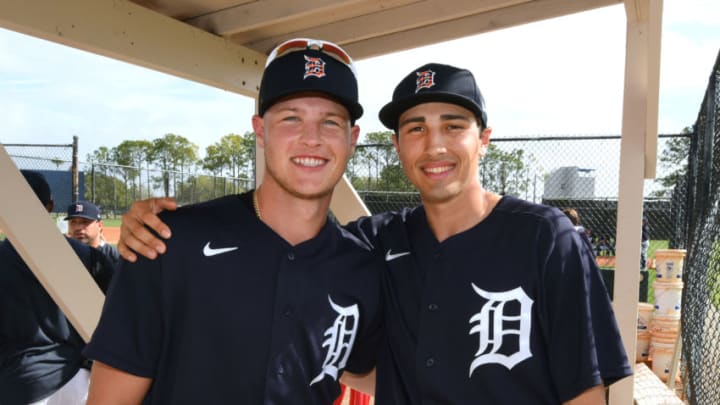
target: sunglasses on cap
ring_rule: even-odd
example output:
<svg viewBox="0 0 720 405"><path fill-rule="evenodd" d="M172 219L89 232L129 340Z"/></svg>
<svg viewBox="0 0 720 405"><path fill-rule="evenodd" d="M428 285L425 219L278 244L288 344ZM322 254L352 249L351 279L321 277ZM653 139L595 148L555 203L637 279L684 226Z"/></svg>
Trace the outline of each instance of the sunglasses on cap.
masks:
<svg viewBox="0 0 720 405"><path fill-rule="evenodd" d="M305 50L313 50L321 52L337 60L350 68L353 74L357 77L357 73L351 57L341 48L337 45L330 42L315 39L301 38L296 38L284 42L275 47L269 55L266 62L266 67L274 60L293 52Z"/></svg>

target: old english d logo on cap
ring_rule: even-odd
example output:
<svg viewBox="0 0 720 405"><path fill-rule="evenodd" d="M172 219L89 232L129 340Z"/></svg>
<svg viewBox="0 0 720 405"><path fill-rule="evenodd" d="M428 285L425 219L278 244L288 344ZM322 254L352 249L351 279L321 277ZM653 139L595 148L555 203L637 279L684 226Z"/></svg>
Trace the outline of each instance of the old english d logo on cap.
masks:
<svg viewBox="0 0 720 405"><path fill-rule="evenodd" d="M470 71L452 66L436 63L429 63L412 70L402 79L393 92L392 101L383 106L379 113L380 120L387 128L397 131L399 115L418 104L433 102L456 104L473 112L482 127L487 127L487 117L484 100L473 75Z"/></svg>
<svg viewBox="0 0 720 405"><path fill-rule="evenodd" d="M417 76L415 93L418 93L421 89L426 88L432 88L435 84L434 78L436 73L430 69L422 71L416 72Z"/></svg>
<svg viewBox="0 0 720 405"><path fill-rule="evenodd" d="M326 64L321 58L317 57L309 57L304 54L305 64L305 72L303 78L304 79L312 76L313 77L321 78L326 76L325 68Z"/></svg>

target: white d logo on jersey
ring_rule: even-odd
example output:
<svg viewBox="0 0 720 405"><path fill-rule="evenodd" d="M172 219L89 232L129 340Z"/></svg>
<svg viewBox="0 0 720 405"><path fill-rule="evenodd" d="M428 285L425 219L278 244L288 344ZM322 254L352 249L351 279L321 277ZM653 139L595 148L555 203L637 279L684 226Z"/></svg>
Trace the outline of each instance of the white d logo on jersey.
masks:
<svg viewBox="0 0 720 405"><path fill-rule="evenodd" d="M470 366L469 377L476 368L484 364L493 363L502 364L509 370L522 361L533 356L530 349L530 336L532 319L531 312L534 301L519 287L512 290L501 292L487 292L470 283L477 294L488 300L482 307L480 311L471 317L469 322L472 326L469 335L476 333L479 335L479 348ZM518 346L512 354L508 355L498 352L503 345L504 335L518 335ZM505 314L505 308L506 304L513 301L518 301L520 310L518 314ZM504 322L513 322L519 325L518 329L506 328Z"/></svg>
<svg viewBox="0 0 720 405"><path fill-rule="evenodd" d="M326 338L322 345L323 347L327 347L327 354L324 362L320 374L311 381L310 385L320 381L327 375L337 381L338 371L344 368L354 344L359 322L359 312L357 304L346 307L339 306L333 302L331 297L327 296L331 306L338 314L331 327L326 330L324 334Z"/></svg>

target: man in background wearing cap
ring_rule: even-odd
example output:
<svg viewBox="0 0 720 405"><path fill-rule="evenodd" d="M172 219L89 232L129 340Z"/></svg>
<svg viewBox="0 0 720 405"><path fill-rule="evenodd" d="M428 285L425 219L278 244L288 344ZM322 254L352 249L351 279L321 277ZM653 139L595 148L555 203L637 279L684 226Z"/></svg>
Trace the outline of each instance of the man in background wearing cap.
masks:
<svg viewBox="0 0 720 405"><path fill-rule="evenodd" d="M68 233L70 237L99 250L110 260L114 268L119 264L120 256L116 248L106 242L103 236L103 224L100 209L89 201L78 201L69 205L67 209L67 215L65 219L68 223Z"/></svg>
<svg viewBox="0 0 720 405"><path fill-rule="evenodd" d="M398 212L379 214L348 225L348 229L362 236L386 261L385 329L388 342L378 359L376 404L463 403L523 404L604 403L604 386L631 374L609 298L592 253L585 246L564 214L556 209L485 191L478 178L479 161L486 153L491 133L482 96L470 71L439 64L428 64L409 73L394 90L393 99L379 112L382 123L394 131L393 140L407 176L420 192L424 205ZM161 241L148 238L134 221L148 213L147 205L137 207L125 229L134 233L132 249L145 254L148 246L156 246ZM161 223L152 220L154 229L168 231ZM163 207L167 200L160 200L158 206Z"/></svg>
<svg viewBox="0 0 720 405"><path fill-rule="evenodd" d="M0 405L43 405L47 404L74 405L84 404L87 396L90 363L81 355L85 343L22 259L8 239L0 242ZM67 237L68 242L104 293L107 289L112 273L112 267L103 254L97 250ZM33 171L21 170L23 176L49 213L53 210L53 202L50 187L42 174Z"/></svg>
<svg viewBox="0 0 720 405"><path fill-rule="evenodd" d="M311 40L292 40L281 45L269 56L259 90L259 113L251 118L258 145L264 149L266 176L257 190L180 208L161 217L176 230L167 254L157 261L123 262L105 302L102 317L85 352L94 362L88 404L194 404L263 403L332 404L340 392L339 379L344 370L359 374L369 373L374 366L381 324L380 281L382 262L360 241L327 219L333 188L342 176L360 131L354 123L363 113L358 101L357 82L349 57L334 44Z"/></svg>

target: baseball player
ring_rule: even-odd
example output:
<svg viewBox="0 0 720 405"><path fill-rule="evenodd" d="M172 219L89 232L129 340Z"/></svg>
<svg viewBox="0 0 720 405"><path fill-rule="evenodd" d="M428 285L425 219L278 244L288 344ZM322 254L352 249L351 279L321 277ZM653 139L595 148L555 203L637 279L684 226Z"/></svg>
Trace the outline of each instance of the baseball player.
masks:
<svg viewBox="0 0 720 405"><path fill-rule="evenodd" d="M103 234L104 226L100 210L97 206L88 201L76 201L68 206L65 219L68 223L68 235L74 239L79 241L99 250L105 255L115 268L120 263L120 256L116 248L105 241Z"/></svg>
<svg viewBox="0 0 720 405"><path fill-rule="evenodd" d="M47 292L17 251L9 239L0 241L0 405L19 405L84 404L88 393L90 363L81 355L85 343L58 305ZM101 290L105 293L113 273L113 267L104 254L98 250L66 236L71 247ZM45 178L39 171L21 170L22 175L37 197L49 213L53 211L54 203L50 186ZM58 272L63 269L53 269Z"/></svg>
<svg viewBox="0 0 720 405"><path fill-rule="evenodd" d="M380 284L382 264L366 245L327 218L333 188L343 173L360 131L354 121L362 115L352 61L336 44L299 38L280 45L270 56L260 85L258 114L251 119L258 143L265 150L266 176L258 190L181 208L161 216L176 231L167 254L158 260L124 264L113 281L98 326L84 353L94 360L88 404L301 404L331 404L340 392L338 380L344 370L362 375L373 370L381 325Z"/></svg>
<svg viewBox="0 0 720 405"><path fill-rule="evenodd" d="M386 295L387 352L379 358L377 368L377 403L473 403L516 404L605 403L603 386L631 373L604 285L593 256L563 213L556 209L489 192L481 186L477 172L479 161L486 153L491 133L482 96L470 71L439 64L428 64L409 73L395 89L392 100L379 111L382 123L394 131L393 140L408 179L420 190L423 206L360 220L358 225L377 249L384 253L388 270L384 273L391 293Z"/></svg>
<svg viewBox="0 0 720 405"><path fill-rule="evenodd" d="M381 109L380 120L394 132L393 141L407 176L420 191L423 203L420 207L363 218L346 227L366 240L385 261L387 269L384 273L385 342L377 363L376 404L477 404L605 404L604 386L631 374L608 295L593 256L563 213L556 209L489 192L482 187L477 172L480 159L486 154L490 136L484 100L471 72L443 64L428 64L410 72L395 89L392 101ZM138 230L133 243L155 244Z"/></svg>

